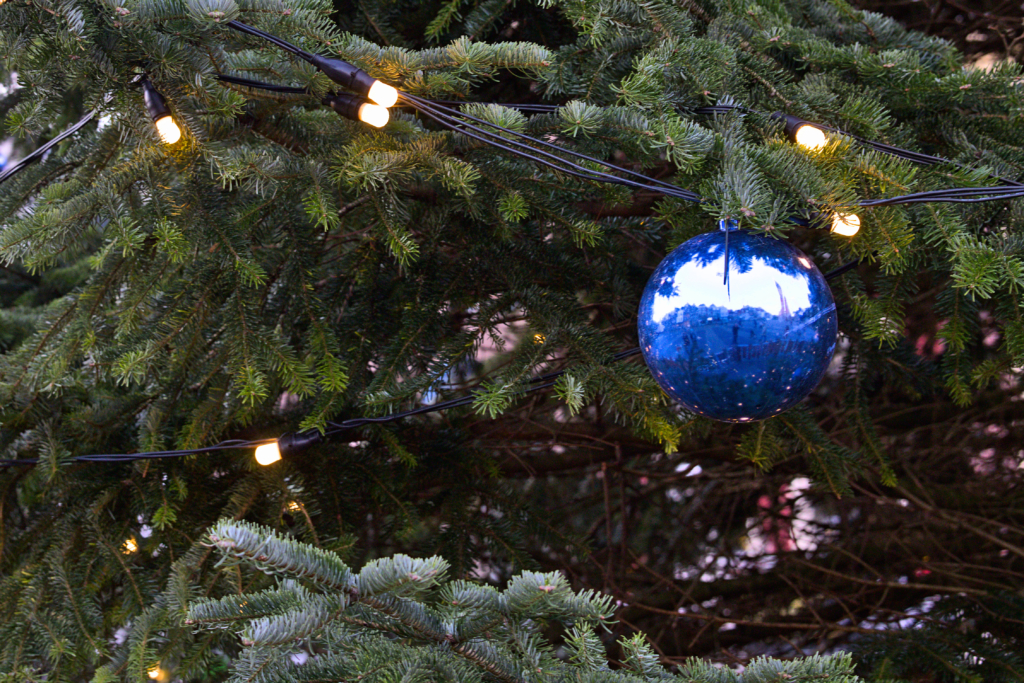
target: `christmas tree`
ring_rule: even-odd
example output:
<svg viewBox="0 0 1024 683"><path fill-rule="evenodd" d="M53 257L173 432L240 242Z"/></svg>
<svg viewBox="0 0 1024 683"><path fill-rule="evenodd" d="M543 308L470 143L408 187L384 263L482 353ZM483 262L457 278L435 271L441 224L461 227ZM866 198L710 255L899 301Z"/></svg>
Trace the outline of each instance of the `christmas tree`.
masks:
<svg viewBox="0 0 1024 683"><path fill-rule="evenodd" d="M338 681L365 670L336 658L449 667L450 675L492 680L531 661L547 676L656 679L691 655L729 665L755 661L743 680L846 680L850 661L803 656L854 648L864 677L1018 680L1022 540L1020 443L1024 202L1014 197L1024 162L1024 77L1013 62L986 71L966 69L953 46L837 0L610 0L466 1L6 0L0 8L0 39L12 84L0 104L5 130L22 154L46 151L4 177L0 190L0 439L7 462L0 476L0 662L27 679L107 680L166 676L219 679L227 659L243 678L261 656L283 668L299 637ZM829 276L840 331L834 358L820 385L796 407L754 424L715 423L673 403L637 356L637 308L650 275L669 251L722 221L793 244ZM476 632L484 663L439 655L438 627L498 618L493 604L529 588L544 600L502 613L502 626ZM367 580L410 618L374 612L372 626L321 620L353 599L346 582ZM214 553L208 528L215 538L281 545L281 566L252 551L242 559L285 576L275 583ZM242 609L249 646L230 631L192 630L238 604L244 594L269 612ZM689 662L683 680L732 680L725 670ZM799 121L817 124L821 146L797 145ZM382 111L375 83L398 87L399 105ZM472 596L464 613L437 604L455 590ZM252 457L257 444L284 456L263 468ZM829 231L834 218L853 215L860 230ZM339 585L318 585L321 570L345 574ZM459 582L470 577L507 587L501 591ZM534 619L566 624L536 632ZM131 462L105 454L147 454Z"/></svg>

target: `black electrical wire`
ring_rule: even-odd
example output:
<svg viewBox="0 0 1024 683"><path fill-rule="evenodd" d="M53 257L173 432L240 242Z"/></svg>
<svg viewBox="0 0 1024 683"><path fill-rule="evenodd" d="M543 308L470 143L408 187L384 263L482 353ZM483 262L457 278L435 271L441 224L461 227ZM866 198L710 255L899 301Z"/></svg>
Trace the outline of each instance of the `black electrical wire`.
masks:
<svg viewBox="0 0 1024 683"><path fill-rule="evenodd" d="M590 156L537 139L450 108L446 105L462 106L471 102L449 101L431 101L402 93L401 98L412 108L449 129L503 150L576 177L598 182L609 182L657 192L696 202L702 201L698 195L678 187L608 163ZM1009 185L981 188L956 188L871 200L863 200L857 205L864 207L917 204L928 201L951 203L974 203L1019 197L1024 185L1000 178ZM642 184L583 167L523 143L516 143L479 126L474 126L457 119L465 119L488 126L493 129L583 160L598 164L641 180ZM920 163L960 165L947 159L922 154L871 141L830 126L815 124L809 124L836 133L849 136L866 145L888 154ZM276 85L239 77L217 76L220 80L242 86L277 92L298 94L309 93L305 88ZM694 113L705 115L726 113L737 110L749 113L754 111L737 105L718 105L694 109ZM559 110L561 105L529 104L499 104L503 106L539 113L550 113Z"/></svg>
<svg viewBox="0 0 1024 683"><path fill-rule="evenodd" d="M27 155L12 165L0 172L0 183L4 183L3 182L43 156L51 149L62 141L75 133L94 118L99 111L95 109L89 112L72 126L52 139L42 146Z"/></svg>
<svg viewBox="0 0 1024 683"><path fill-rule="evenodd" d="M467 114L446 108L434 106L428 101L400 92L400 98L410 102L418 112L449 129L503 150L523 157L565 173L593 181L624 185L641 189L658 191L663 194L694 202L704 201L700 196L692 192L607 163L589 156L548 143L482 120ZM502 132L558 151L636 177L643 178L645 183L586 168L553 154L507 138L458 118L459 117L480 122Z"/></svg>
<svg viewBox="0 0 1024 683"><path fill-rule="evenodd" d="M649 183L665 188L672 192L682 192L687 195L679 197L697 202L704 201L697 194L676 186L608 163L599 159L571 150L566 149L552 143L536 139L521 133L500 126L459 111L448 109L444 107L436 107L451 115L463 117L476 123L486 125L517 137L572 156L616 170ZM434 103L414 96L407 96L403 93L399 96L421 105Z"/></svg>
<svg viewBox="0 0 1024 683"><path fill-rule="evenodd" d="M95 454L76 456L66 460L70 462L130 462L134 460L179 457L194 454L234 449L249 449L269 443L273 443L276 439L246 440L229 440L221 442L212 446L185 450L172 450L125 454ZM39 458L13 459L0 460L0 467L34 465L39 463Z"/></svg>
<svg viewBox="0 0 1024 683"><path fill-rule="evenodd" d="M236 20L231 20L224 25L237 31L261 38L308 62L312 62L313 54L277 37Z"/></svg>
<svg viewBox="0 0 1024 683"><path fill-rule="evenodd" d="M160 451L125 454L92 454L68 458L69 462L91 462L120 463L146 459L167 458L236 449L251 449L259 446L277 442L276 438L255 440L227 440L212 446L193 449ZM374 418L354 418L338 422L328 422L323 437L328 438L346 431L370 424L383 424L418 415L432 413L472 404L477 398L477 392L472 392L464 396L410 410ZM519 393L526 394L552 387L569 370L562 370L541 375L530 380L529 385ZM0 460L0 467L36 465L40 462L38 458ZM823 275L827 279L831 279L847 272L858 265L860 261L856 259ZM635 347L612 355L612 363L640 354L641 348Z"/></svg>
<svg viewBox="0 0 1024 683"><path fill-rule="evenodd" d="M215 77L220 81L254 89L258 89L281 93L296 94L310 94L309 89L302 87L277 85L246 78L227 75L219 74Z"/></svg>

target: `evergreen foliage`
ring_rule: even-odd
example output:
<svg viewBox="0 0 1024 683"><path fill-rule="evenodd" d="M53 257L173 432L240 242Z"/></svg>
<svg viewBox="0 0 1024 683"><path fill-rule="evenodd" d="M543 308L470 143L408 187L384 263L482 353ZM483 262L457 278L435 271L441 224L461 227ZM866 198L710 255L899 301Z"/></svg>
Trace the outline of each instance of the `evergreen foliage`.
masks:
<svg viewBox="0 0 1024 683"><path fill-rule="evenodd" d="M429 571L515 582L503 593L467 584L459 590L510 600L545 570L563 569L579 589L602 589L621 603L610 632L579 630L564 641L576 657L557 663L523 621L479 651L505 674L532 648L557 675L654 679L663 675L633 634L643 630L666 664L694 655L734 662L870 644L861 675L910 676L901 658L938 677L1016 670L1013 630L958 631L959 615L1020 588L1024 526L1020 463L1024 201L871 208L852 241L790 221L795 210L848 211L864 199L1023 177L1024 77L1018 64L968 71L951 45L839 0L358 0L8 0L0 6L0 54L23 87L0 100L4 134L33 149L94 108L99 117L0 188L0 450L5 458L39 457L39 466L0 471L0 670L36 680L141 680L155 660L168 659L185 678L214 677L231 634L182 628L186 604L214 615L242 593L252 598L238 672L286 656L281 635L294 634L343 649L334 612L382 610L353 601L348 585L416 614L424 633L400 620L379 622L414 645L375 637L381 657L485 677L426 638L450 627L434 601L446 588L399 579ZM712 227L719 217L792 241L827 270L857 258L861 266L833 281L842 335L833 370L804 405L763 424L730 427L696 419L668 402L641 363L612 361L616 352L635 346L635 307L651 270L671 247ZM468 102L467 113L697 191L702 205L566 176L440 128L400 108L379 132L319 105L334 85L304 62L222 24L236 17L319 53L344 58L416 96ZM473 407L386 425L368 425L262 471L243 450L116 465L71 463L72 455L208 446L225 438L265 438L350 417L382 415L477 388ZM719 102L791 114L959 163L922 168L835 136L820 154L792 146L777 121L760 113L695 116L694 109ZM293 577L275 586L221 564L201 539L217 519L237 520L223 539L262 538L274 549L256 564ZM184 135L178 144L161 145L137 87L143 72L165 96ZM775 680L802 667L848 667L842 659L783 664L776 659L749 666L743 680ZM962 597L927 629L897 630L932 597ZM312 96L261 91L220 82L221 73L310 88ZM550 392L522 397L531 376L567 368ZM711 664L689 664L693 680L733 680ZM600 598L559 588L558 606L598 604ZM563 103L558 112L529 115L499 104ZM595 637L636 674L607 671ZM1008 600L993 620L1024 620L1024 609ZM287 543L239 520L291 535ZM397 552L445 560L399 560Z"/></svg>
<svg viewBox="0 0 1024 683"><path fill-rule="evenodd" d="M512 578L504 590L471 582L447 579L448 563L437 556L423 561L400 555L372 562L353 574L338 556L303 544L256 525L222 519L211 531L210 540L227 556L276 577L273 589L231 595L220 599L200 598L188 605L184 623L206 630L227 628L238 633L243 648L233 662L230 680L242 682L356 680L369 682L399 680L523 683L538 681L581 681L595 683L685 682L690 683L781 683L804 680L825 683L857 683L850 655L816 656L797 661L755 660L742 675L696 660L686 663L675 676L668 673L641 634L620 643L624 655L619 669L612 670L599 634L615 613L611 597L590 591L574 592L560 573L524 572ZM556 646L549 634L560 630L561 645Z"/></svg>

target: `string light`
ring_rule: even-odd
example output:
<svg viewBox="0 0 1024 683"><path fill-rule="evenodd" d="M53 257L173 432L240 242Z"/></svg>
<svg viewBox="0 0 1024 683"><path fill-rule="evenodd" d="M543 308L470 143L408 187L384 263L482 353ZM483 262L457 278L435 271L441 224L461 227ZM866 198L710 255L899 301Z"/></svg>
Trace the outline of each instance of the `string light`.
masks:
<svg viewBox="0 0 1024 683"><path fill-rule="evenodd" d="M171 116L171 112L164 98L153 86L148 77L144 77L141 82L145 105L156 126L159 135L166 144L175 144L181 137L181 131Z"/></svg>
<svg viewBox="0 0 1024 683"><path fill-rule="evenodd" d="M385 108L393 107L398 99L399 94L397 89L378 80L373 83L367 93L367 97Z"/></svg>
<svg viewBox="0 0 1024 683"><path fill-rule="evenodd" d="M356 92L386 108L393 106L398 101L398 92L394 87L377 80L361 69L345 61L308 52L279 38L233 19L224 25L237 31L261 38L301 58L314 66L336 83Z"/></svg>
<svg viewBox="0 0 1024 683"><path fill-rule="evenodd" d="M325 436L316 430L309 430L301 432L286 433L273 442L261 445L256 450L254 455L256 462L262 466L271 465L290 455L300 452L323 441Z"/></svg>
<svg viewBox="0 0 1024 683"><path fill-rule="evenodd" d="M832 220L832 225L831 232L846 237L852 237L858 233L861 222L858 215L850 213L834 213Z"/></svg>
<svg viewBox="0 0 1024 683"><path fill-rule="evenodd" d="M130 555L138 551L138 547L137 543L133 537L129 537L129 538L125 540L122 546L122 553L126 555Z"/></svg>
<svg viewBox="0 0 1024 683"><path fill-rule="evenodd" d="M817 151L825 147L827 143L827 138L821 129L811 124L802 124L797 129L794 135L795 140L798 145L811 151Z"/></svg>
<svg viewBox="0 0 1024 683"><path fill-rule="evenodd" d="M157 664L150 668L147 672L148 677L153 680L162 680L165 673L163 669Z"/></svg>
<svg viewBox="0 0 1024 683"><path fill-rule="evenodd" d="M341 115L352 120L358 120L378 128L382 127L388 123L390 115L386 107L370 103L356 96L347 94L336 94L324 98L322 102Z"/></svg>
<svg viewBox="0 0 1024 683"><path fill-rule="evenodd" d="M799 146L810 151L818 151L824 148L828 142L825 132L822 128L797 117L784 114L780 112L775 112L769 117L774 120L782 120L784 124L784 131L788 138Z"/></svg>
<svg viewBox="0 0 1024 683"><path fill-rule="evenodd" d="M276 440L274 443L261 445L255 449L255 459L258 464L262 466L267 466L272 464L281 460L281 454Z"/></svg>

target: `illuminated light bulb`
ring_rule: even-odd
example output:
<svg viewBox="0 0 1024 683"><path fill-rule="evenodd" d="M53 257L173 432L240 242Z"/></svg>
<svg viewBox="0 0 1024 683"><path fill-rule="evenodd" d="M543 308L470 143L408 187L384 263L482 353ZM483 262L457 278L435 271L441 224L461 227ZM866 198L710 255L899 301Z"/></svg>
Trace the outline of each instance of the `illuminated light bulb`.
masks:
<svg viewBox="0 0 1024 683"><path fill-rule="evenodd" d="M164 98L154 87L147 77L142 77L141 84L145 106L156 126L160 138L167 144L175 144L181 137L181 131L171 116L171 112Z"/></svg>
<svg viewBox="0 0 1024 683"><path fill-rule="evenodd" d="M385 108L391 107L397 102L398 96L398 91L393 87L378 80L373 83L367 93L367 97L375 102L379 105Z"/></svg>
<svg viewBox="0 0 1024 683"><path fill-rule="evenodd" d="M158 119L155 123L158 133L163 142L170 145L178 142L181 137L181 133L180 129L174 121L172 117L168 115Z"/></svg>
<svg viewBox="0 0 1024 683"><path fill-rule="evenodd" d="M817 151L823 148L827 143L827 138L825 134L821 129L809 124L802 124L796 129L795 136L796 143L803 148L813 151Z"/></svg>
<svg viewBox="0 0 1024 683"><path fill-rule="evenodd" d="M164 672L159 665L155 665L147 671L148 676L150 679L157 680L162 678Z"/></svg>
<svg viewBox="0 0 1024 683"><path fill-rule="evenodd" d="M289 501L287 505L287 509L292 512L296 512L301 509L299 504L295 501Z"/></svg>
<svg viewBox="0 0 1024 683"><path fill-rule="evenodd" d="M258 464L263 466L267 466L281 460L281 453L277 441L259 446L255 452L255 458Z"/></svg>
<svg viewBox="0 0 1024 683"><path fill-rule="evenodd" d="M857 234L860 228L860 218L855 214L847 214L837 213L833 215L832 227L831 231L845 237L851 237Z"/></svg>
<svg viewBox="0 0 1024 683"><path fill-rule="evenodd" d="M533 340L535 344L544 344L546 341L546 337L543 333L538 333L534 335Z"/></svg>
<svg viewBox="0 0 1024 683"><path fill-rule="evenodd" d="M138 546L134 538L129 537L129 538L125 540L122 546L122 550L123 554L129 555L134 553L138 550Z"/></svg>
<svg viewBox="0 0 1024 683"><path fill-rule="evenodd" d="M384 126L388 123L390 115L386 107L368 103L364 103L359 106L358 111L358 118L363 122L375 127L380 128Z"/></svg>

